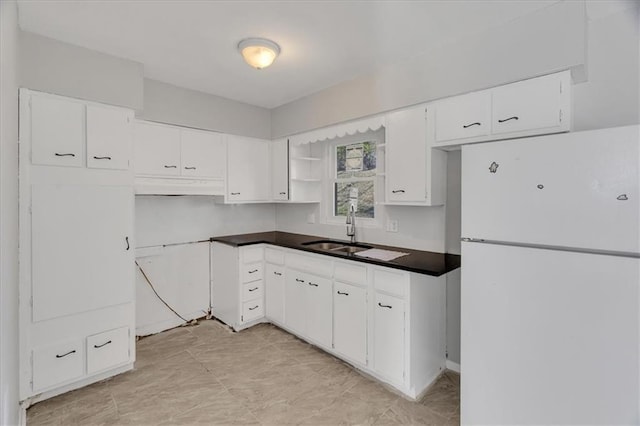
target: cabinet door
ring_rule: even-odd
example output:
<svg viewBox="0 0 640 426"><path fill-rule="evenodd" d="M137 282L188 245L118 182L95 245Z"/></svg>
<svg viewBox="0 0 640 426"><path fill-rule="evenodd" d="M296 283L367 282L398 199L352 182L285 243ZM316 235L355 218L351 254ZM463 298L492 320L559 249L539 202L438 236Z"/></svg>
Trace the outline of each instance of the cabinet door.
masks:
<svg viewBox="0 0 640 426"><path fill-rule="evenodd" d="M284 323L285 282L284 267L267 263L265 280L266 286L266 314L267 318L280 324Z"/></svg>
<svg viewBox="0 0 640 426"><path fill-rule="evenodd" d="M366 290L356 286L335 282L333 295L334 309L334 349L346 357L362 364L366 364L367 344L367 309Z"/></svg>
<svg viewBox="0 0 640 426"><path fill-rule="evenodd" d="M306 335L306 322L307 314L306 293L307 281L303 273L293 270L286 270L285 305L285 324L296 332L304 336Z"/></svg>
<svg viewBox="0 0 640 426"><path fill-rule="evenodd" d="M120 186L66 185L33 185L32 190L32 278L33 316L34 322L92 310L133 300L134 276L134 248L132 239L133 217L133 192L131 187Z"/></svg>
<svg viewBox="0 0 640 426"><path fill-rule="evenodd" d="M379 374L396 383L402 383L404 379L404 351L405 346L404 301L398 298L377 293L375 297L374 316L374 370Z"/></svg>
<svg viewBox="0 0 640 426"><path fill-rule="evenodd" d="M640 252L640 179L638 174L640 167L640 147L638 143L638 126L615 128L464 146L462 156L462 235L468 238L635 253Z"/></svg>
<svg viewBox="0 0 640 426"><path fill-rule="evenodd" d="M226 146L223 135L219 133L183 129L180 130L181 136L181 158L182 176L206 177L223 179L225 175L226 165Z"/></svg>
<svg viewBox="0 0 640 426"><path fill-rule="evenodd" d="M74 340L70 340L43 347L35 348L32 353L33 373L33 391L39 391L63 383L76 379L82 376L84 372L84 352L81 340L78 339Z"/></svg>
<svg viewBox="0 0 640 426"><path fill-rule="evenodd" d="M330 348L332 344L332 282L328 279L310 275L307 275L307 336L321 345Z"/></svg>
<svg viewBox="0 0 640 426"><path fill-rule="evenodd" d="M96 168L128 170L131 156L132 132L132 121L133 115L130 110L90 105L86 107L87 123L87 167Z"/></svg>
<svg viewBox="0 0 640 426"><path fill-rule="evenodd" d="M435 138L437 142L483 136L489 134L491 126L490 113L491 115L491 95L490 91L483 91L450 98L437 103L435 107Z"/></svg>
<svg viewBox="0 0 640 426"><path fill-rule="evenodd" d="M269 199L270 189L269 162L269 141L229 135L228 140L228 150L227 201L265 201Z"/></svg>
<svg viewBox="0 0 640 426"><path fill-rule="evenodd" d="M288 141L287 139L281 139L272 142L271 151L272 200L288 200L289 196L289 164Z"/></svg>
<svg viewBox="0 0 640 426"><path fill-rule="evenodd" d="M76 101L41 95L31 95L31 130L32 164L44 165L83 167L85 137L85 107L83 103Z"/></svg>
<svg viewBox="0 0 640 426"><path fill-rule="evenodd" d="M426 127L425 110L423 106L415 108L394 112L387 115L386 122L386 199L389 202L426 202Z"/></svg>
<svg viewBox="0 0 640 426"><path fill-rule="evenodd" d="M180 175L180 133L179 129L169 126L139 122L135 124L134 139L134 167L136 175L153 175L176 176Z"/></svg>
<svg viewBox="0 0 640 426"><path fill-rule="evenodd" d="M561 124L562 117L561 112L562 92L563 88L562 75L555 74L543 77L531 79L503 86L492 90L492 133L501 134L556 127Z"/></svg>

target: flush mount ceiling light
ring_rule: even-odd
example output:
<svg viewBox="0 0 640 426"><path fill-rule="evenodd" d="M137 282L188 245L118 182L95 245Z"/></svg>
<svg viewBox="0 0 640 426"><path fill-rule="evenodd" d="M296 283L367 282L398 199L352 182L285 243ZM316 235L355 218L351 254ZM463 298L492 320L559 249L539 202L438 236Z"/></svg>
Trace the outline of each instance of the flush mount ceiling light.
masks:
<svg viewBox="0 0 640 426"><path fill-rule="evenodd" d="M280 52L280 47L274 42L266 39L258 38L249 38L241 41L238 45L238 49L247 63L251 66L257 69L262 69L270 66L279 54Z"/></svg>

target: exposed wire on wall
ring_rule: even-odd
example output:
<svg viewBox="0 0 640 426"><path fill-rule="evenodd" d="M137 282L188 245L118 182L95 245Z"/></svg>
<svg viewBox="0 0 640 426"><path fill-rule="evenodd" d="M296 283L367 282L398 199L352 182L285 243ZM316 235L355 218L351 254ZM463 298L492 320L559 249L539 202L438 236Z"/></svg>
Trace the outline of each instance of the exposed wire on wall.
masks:
<svg viewBox="0 0 640 426"><path fill-rule="evenodd" d="M198 322L196 318L190 321L182 316L175 310L160 296L156 290L148 277L136 259L135 263L138 268L156 296L163 304L177 316L185 322L184 326L196 325Z"/></svg>

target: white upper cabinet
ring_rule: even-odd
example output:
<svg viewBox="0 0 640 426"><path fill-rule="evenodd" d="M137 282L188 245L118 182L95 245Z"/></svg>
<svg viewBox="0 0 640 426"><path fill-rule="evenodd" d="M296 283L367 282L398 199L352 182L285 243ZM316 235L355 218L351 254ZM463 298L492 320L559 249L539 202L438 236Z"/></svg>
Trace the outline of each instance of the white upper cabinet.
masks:
<svg viewBox="0 0 640 426"><path fill-rule="evenodd" d="M491 95L489 91L483 91L466 95L449 98L438 103L435 113L436 141L444 141L481 136L489 134L491 126Z"/></svg>
<svg viewBox="0 0 640 426"><path fill-rule="evenodd" d="M444 205L445 197L446 171L446 154L438 150L432 150L427 137L427 112L424 104L420 106L389 113L386 117L386 169L385 190L386 204L411 205Z"/></svg>
<svg viewBox="0 0 640 426"><path fill-rule="evenodd" d="M538 129L559 129L563 119L563 83L568 91L569 83L568 75L564 80L560 75L550 75L542 77L531 79L493 89L492 94L492 133L497 134L506 134Z"/></svg>
<svg viewBox="0 0 640 426"><path fill-rule="evenodd" d="M454 147L463 144L570 131L571 121L571 81L570 70L558 73L552 74L433 102L428 107L435 110L435 118L429 126L434 128L434 147Z"/></svg>
<svg viewBox="0 0 640 426"><path fill-rule="evenodd" d="M87 129L87 166L91 168L99 168L125 170L129 169L129 164L131 156L132 132L133 111L120 108L107 107L88 105L86 109Z"/></svg>
<svg viewBox="0 0 640 426"><path fill-rule="evenodd" d="M180 129L181 145L181 172L182 176L206 177L223 179L225 174L226 164L226 146L223 135L219 133L209 132L187 129Z"/></svg>
<svg viewBox="0 0 640 426"><path fill-rule="evenodd" d="M84 163L85 127L85 104L81 101L43 94L32 94L30 99L31 117L31 135L32 163L38 165L47 165L73 167L83 167Z"/></svg>
<svg viewBox="0 0 640 426"><path fill-rule="evenodd" d="M141 122L137 122L135 126L135 138L134 151L135 169L136 175L180 176L180 132L178 128L153 123Z"/></svg>
<svg viewBox="0 0 640 426"><path fill-rule="evenodd" d="M289 199L289 158L288 139L280 139L272 142L271 153L271 165L272 187L272 200L285 201Z"/></svg>
<svg viewBox="0 0 640 426"><path fill-rule="evenodd" d="M226 202L269 201L271 192L269 163L270 157L270 141L266 140L232 135L228 135L227 182L227 189Z"/></svg>

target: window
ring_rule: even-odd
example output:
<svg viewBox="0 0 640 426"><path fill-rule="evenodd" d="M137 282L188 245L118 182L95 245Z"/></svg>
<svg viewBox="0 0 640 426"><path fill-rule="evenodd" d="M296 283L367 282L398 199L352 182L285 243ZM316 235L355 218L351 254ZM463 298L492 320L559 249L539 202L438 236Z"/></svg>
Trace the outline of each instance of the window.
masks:
<svg viewBox="0 0 640 426"><path fill-rule="evenodd" d="M357 217L371 219L375 218L375 198L376 190L375 186L376 176L376 141L365 141L354 143L334 145L332 174L333 178L332 186L333 196L333 216L346 216L352 203L355 208Z"/></svg>

